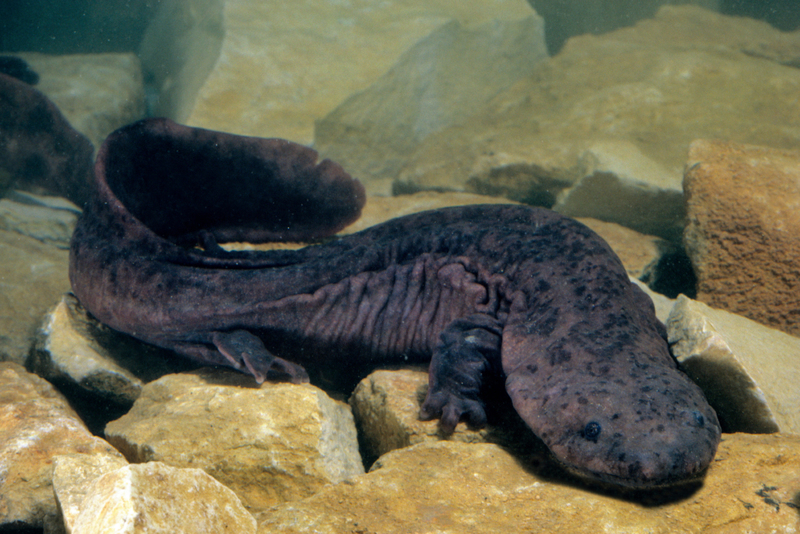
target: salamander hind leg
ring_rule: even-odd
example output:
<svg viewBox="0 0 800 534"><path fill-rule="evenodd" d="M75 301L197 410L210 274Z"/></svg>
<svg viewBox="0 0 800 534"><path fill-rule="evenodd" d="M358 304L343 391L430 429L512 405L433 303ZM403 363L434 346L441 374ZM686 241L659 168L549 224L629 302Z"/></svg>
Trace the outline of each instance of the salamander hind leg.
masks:
<svg viewBox="0 0 800 534"><path fill-rule="evenodd" d="M427 420L440 417L440 424L443 431L448 434L453 432L458 422L463 419L476 428L486 425L486 411L480 395L487 377L492 373L501 373L500 364L500 344L502 329L497 320L490 316L481 314L476 314L471 316L453 321L442 332L439 343L434 351L429 369L429 387L427 396L420 410L420 419Z"/></svg>
<svg viewBox="0 0 800 534"><path fill-rule="evenodd" d="M274 355L268 351L261 339L246 330L236 330L229 332L213 332L212 337L212 342L223 356L229 361L231 366L242 371L249 371L259 384L266 380L299 383L309 382L309 378L304 368Z"/></svg>

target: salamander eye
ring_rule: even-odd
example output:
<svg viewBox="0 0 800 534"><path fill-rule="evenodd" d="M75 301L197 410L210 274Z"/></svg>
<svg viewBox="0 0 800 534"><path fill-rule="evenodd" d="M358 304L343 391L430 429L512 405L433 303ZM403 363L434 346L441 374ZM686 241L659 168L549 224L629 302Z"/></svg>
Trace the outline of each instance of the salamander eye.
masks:
<svg viewBox="0 0 800 534"><path fill-rule="evenodd" d="M589 441L596 443L599 436L601 432L601 425L596 422L592 421L587 423L582 432L582 437Z"/></svg>

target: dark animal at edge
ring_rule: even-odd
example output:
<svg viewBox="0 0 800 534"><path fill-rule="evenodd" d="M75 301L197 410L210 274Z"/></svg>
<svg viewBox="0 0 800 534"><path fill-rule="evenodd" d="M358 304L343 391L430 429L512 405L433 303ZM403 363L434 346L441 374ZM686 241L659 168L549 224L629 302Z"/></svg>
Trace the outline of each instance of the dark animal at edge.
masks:
<svg viewBox="0 0 800 534"><path fill-rule="evenodd" d="M13 77L0 73L0 168L9 172L11 176L9 187L40 193L55 193L66 197L81 208L92 194L92 170L94 147L88 139L73 128L55 105L42 93L30 85Z"/></svg>
<svg viewBox="0 0 800 534"><path fill-rule="evenodd" d="M75 294L89 311L112 328L207 364L229 366L263 379L308 380L302 365L315 366L322 356L340 367L355 362L429 362L429 390L419 415L426 419L439 417L442 429L450 432L461 419L479 427L487 421L481 391L489 379L501 379L517 413L563 465L580 476L622 486L653 487L697 479L711 462L720 438L719 422L700 390L675 364L649 298L630 281L619 259L601 238L578 222L545 209L507 205L485 205L436 210L395 219L353 235L294 251L226 252L217 242L318 239L335 233L358 216L365 197L362 186L331 160L317 161L316 151L289 142L244 137L181 126L164 119L137 122L113 133L100 149L95 166L96 196L83 213L72 240L70 276ZM277 356L289 345L294 363Z"/></svg>
<svg viewBox="0 0 800 534"><path fill-rule="evenodd" d="M29 85L36 85L39 80L39 76L24 59L16 56L6 55L0 55L0 73L13 77Z"/></svg>

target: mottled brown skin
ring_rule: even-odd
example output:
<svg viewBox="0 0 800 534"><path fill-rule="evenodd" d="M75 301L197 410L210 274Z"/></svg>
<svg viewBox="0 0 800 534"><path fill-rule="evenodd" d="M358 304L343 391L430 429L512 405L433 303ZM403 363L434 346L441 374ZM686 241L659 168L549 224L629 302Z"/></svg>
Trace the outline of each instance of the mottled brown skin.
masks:
<svg viewBox="0 0 800 534"><path fill-rule="evenodd" d="M323 219L332 225L292 234L292 239L331 233L353 218L363 202L363 189L334 163L314 164L314 151L286 143L270 153L261 144L276 143L185 128L166 121L133 124L111 136L99 153L96 168L98 198L83 214L73 239L70 277L77 297L100 320L114 328L208 364L227 365L253 374L259 380L278 378L302 381L307 377L300 365L317 366L321 357L340 367L357 362L431 361L429 391L420 413L423 418L441 417L441 427L450 432L460 419L482 426L486 418L481 392L488 380L502 379L517 412L566 467L584 477L626 486L651 487L695 479L711 463L721 434L716 417L698 387L677 369L649 299L629 279L618 258L601 238L580 223L547 210L521 206L483 205L437 210L399 218L347 237L295 251L226 252L215 245L216 240L264 237L271 224L270 209L251 205L265 199L269 192L254 196L262 185L279 197L297 186L306 192L297 206L332 205ZM243 163L249 150L262 151L271 161ZM290 344L295 364L273 355ZM296 182L312 180L312 189Z"/></svg>

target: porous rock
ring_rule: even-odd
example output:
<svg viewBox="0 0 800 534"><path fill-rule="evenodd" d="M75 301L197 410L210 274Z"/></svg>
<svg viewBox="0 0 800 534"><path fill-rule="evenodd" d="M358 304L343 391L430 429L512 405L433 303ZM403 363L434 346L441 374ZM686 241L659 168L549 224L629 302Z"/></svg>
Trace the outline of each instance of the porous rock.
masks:
<svg viewBox="0 0 800 534"><path fill-rule="evenodd" d="M310 385L264 383L259 388L251 377L231 371L202 369L191 373L165 376L146 385L129 413L106 426L106 437L132 462L160 461L178 467L199 467L233 490L249 510L257 510L310 495L326 484L336 483L363 472L352 415L347 406L331 399L320 390Z"/></svg>
<svg viewBox="0 0 800 534"><path fill-rule="evenodd" d="M797 42L798 38L778 31L761 22L717 14L692 6L663 6L655 18L600 36L588 35L572 38L558 55L536 66L533 74L510 86L469 119L468 123L431 134L409 160L396 179L408 188L447 188L453 190L492 191L512 199L562 207L565 213L617 222L641 232L679 242L684 225L681 181L688 146L695 138L724 136L738 142L755 142L786 148L798 145L797 118L800 114L795 88L800 84L800 72L764 55L754 55L751 50L760 43Z"/></svg>
<svg viewBox="0 0 800 534"><path fill-rule="evenodd" d="M800 387L800 339L726 311L715 309L681 295L677 300L667 323L669 339L673 353L686 371L701 387L718 415L726 431L759 433L776 432L800 433Z"/></svg>
<svg viewBox="0 0 800 534"><path fill-rule="evenodd" d="M800 213L800 152L717 141L697 140L691 145L684 183L688 216L685 238L686 248L697 276L697 298L713 307L727 310L792 334L800 335Z"/></svg>
<svg viewBox="0 0 800 534"><path fill-rule="evenodd" d="M414 445L385 454L368 473L343 484L328 486L308 499L275 507L259 518L259 533L308 533L371 532L392 533L413 532L469 532L477 534L503 532L595 534L598 530L608 532L646 532L652 534L687 532L712 534L750 532L798 532L798 496L800 492L800 436L778 434L768 435L725 434L702 486L685 490L663 489L651 494L634 493L625 498L589 489L575 483L565 484L557 477L541 474L536 466L521 464L520 459L493 444L473 444L444 441Z"/></svg>
<svg viewBox="0 0 800 534"><path fill-rule="evenodd" d="M2 284L0 284L0 360L24 364L28 356L42 318L50 307L56 303L64 292L69 290L70 284L67 273L68 269L68 252L14 231L0 230L0 272L2 272Z"/></svg>
<svg viewBox="0 0 800 534"><path fill-rule="evenodd" d="M71 534L103 534L112 532L122 534L153 532L179 532L187 534L226 533L256 533L256 522L235 494L201 469L191 468L177 468L158 462L150 462L139 465L128 465L103 475L94 481L81 503L81 509L72 526Z"/></svg>
<svg viewBox="0 0 800 534"><path fill-rule="evenodd" d="M344 3L303 0L288 3L258 0L169 0L162 3L153 23L144 37L140 51L145 71L160 92L166 108L156 107L156 113L195 126L249 135L284 138L307 144L313 141L313 123L326 115L349 96L367 87L387 71L402 54L422 38L453 19L470 26L493 20L516 20L530 16L533 12L524 0L497 0L487 3L466 3L460 0L390 0L376 4L369 0L358 0Z"/></svg>
<svg viewBox="0 0 800 534"><path fill-rule="evenodd" d="M70 407L66 399L44 380L27 372L19 364L3 361L0 365L0 528L43 527L56 533L60 520L52 485L54 457L63 454L79 453L87 455L100 454L122 456L105 441L92 435Z"/></svg>

